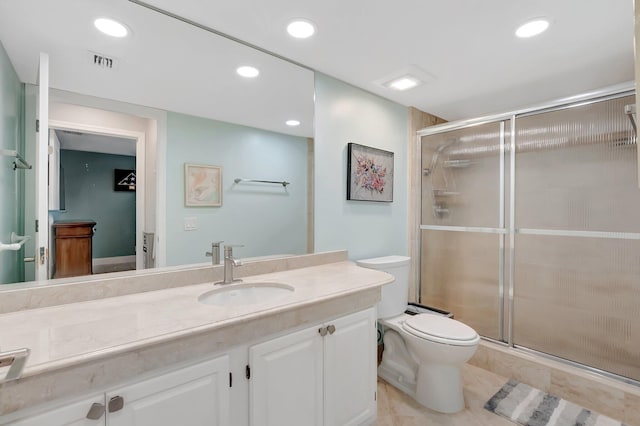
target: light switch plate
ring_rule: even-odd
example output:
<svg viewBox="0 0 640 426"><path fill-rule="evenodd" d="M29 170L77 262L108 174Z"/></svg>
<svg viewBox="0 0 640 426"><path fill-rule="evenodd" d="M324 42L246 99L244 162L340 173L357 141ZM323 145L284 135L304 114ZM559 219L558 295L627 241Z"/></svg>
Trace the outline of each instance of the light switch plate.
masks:
<svg viewBox="0 0 640 426"><path fill-rule="evenodd" d="M197 217L185 217L184 220L184 230L186 231L190 231L197 230L198 228Z"/></svg>

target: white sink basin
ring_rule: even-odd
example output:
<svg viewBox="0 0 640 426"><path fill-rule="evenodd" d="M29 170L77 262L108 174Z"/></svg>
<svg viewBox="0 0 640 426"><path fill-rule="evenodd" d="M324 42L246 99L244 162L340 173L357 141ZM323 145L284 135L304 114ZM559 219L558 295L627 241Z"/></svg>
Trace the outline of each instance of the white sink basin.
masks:
<svg viewBox="0 0 640 426"><path fill-rule="evenodd" d="M237 284L219 285L214 289L204 293L197 298L199 302L210 305L223 306L236 306L253 304L276 301L284 298L293 293L294 289L292 286L286 284L271 282L251 282Z"/></svg>

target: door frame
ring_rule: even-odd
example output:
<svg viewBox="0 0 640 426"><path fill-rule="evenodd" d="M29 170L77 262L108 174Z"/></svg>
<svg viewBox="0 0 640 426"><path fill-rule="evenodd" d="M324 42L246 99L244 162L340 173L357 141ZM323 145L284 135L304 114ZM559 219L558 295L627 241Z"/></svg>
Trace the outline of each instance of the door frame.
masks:
<svg viewBox="0 0 640 426"><path fill-rule="evenodd" d="M145 155L146 149L146 142L145 133L125 129L99 126L78 122L55 120L49 120L49 129L58 130L77 131L104 136L119 137L135 140L136 150L136 229L135 233L136 247L136 269L143 269L144 265L143 246L143 232L145 228L145 179L146 171L145 167L146 163Z"/></svg>
<svg viewBox="0 0 640 426"><path fill-rule="evenodd" d="M39 56L38 69L37 73L35 111L36 115L35 150L35 196L34 205L35 233L34 274L37 281L48 279L49 251L48 200L48 161L49 131L48 127L49 115L49 58L48 54L41 52Z"/></svg>
<svg viewBox="0 0 640 426"><path fill-rule="evenodd" d="M152 228L144 230L150 232L155 232L154 246L155 262L155 267L161 267L166 265L166 163L167 127L167 111L139 105L130 104L122 101L97 97L85 94L64 91L51 88L50 93L50 102L68 104L107 111L155 121L153 133L147 133L148 137L146 143L152 147L155 139L155 153L151 151L148 159L151 163L149 171L155 172L155 191L148 195L155 196L154 206L155 224ZM154 220L149 218L147 223L152 224ZM147 181L147 190L152 183Z"/></svg>

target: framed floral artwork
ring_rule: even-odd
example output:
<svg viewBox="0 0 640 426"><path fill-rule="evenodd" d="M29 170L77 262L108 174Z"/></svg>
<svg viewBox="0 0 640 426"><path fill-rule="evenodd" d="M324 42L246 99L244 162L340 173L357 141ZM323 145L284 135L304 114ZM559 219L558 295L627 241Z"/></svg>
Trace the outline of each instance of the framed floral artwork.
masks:
<svg viewBox="0 0 640 426"><path fill-rule="evenodd" d="M347 176L347 200L353 200L387 202L393 202L394 153L366 146L353 143L348 143Z"/></svg>
<svg viewBox="0 0 640 426"><path fill-rule="evenodd" d="M216 166L192 164L185 163L185 206L190 207L215 207L222 206L222 167Z"/></svg>

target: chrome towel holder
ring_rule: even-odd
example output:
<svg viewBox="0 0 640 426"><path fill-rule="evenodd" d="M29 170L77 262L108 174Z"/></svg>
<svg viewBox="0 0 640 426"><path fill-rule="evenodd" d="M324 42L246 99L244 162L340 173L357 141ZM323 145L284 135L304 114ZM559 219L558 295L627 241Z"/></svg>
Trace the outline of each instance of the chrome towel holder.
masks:
<svg viewBox="0 0 640 426"><path fill-rule="evenodd" d="M244 182L253 183L262 183L273 184L277 184L281 185L286 188L286 186L290 184L290 182L284 181L277 181L265 180L253 179L239 178L235 178L234 181L236 184Z"/></svg>

